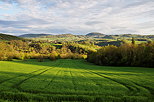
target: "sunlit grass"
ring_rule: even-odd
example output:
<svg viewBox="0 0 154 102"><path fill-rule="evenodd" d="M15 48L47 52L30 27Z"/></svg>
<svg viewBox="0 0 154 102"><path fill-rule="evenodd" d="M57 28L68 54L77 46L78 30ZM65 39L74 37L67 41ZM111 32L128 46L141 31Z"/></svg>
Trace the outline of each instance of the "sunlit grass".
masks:
<svg viewBox="0 0 154 102"><path fill-rule="evenodd" d="M106 101L108 102L113 101L124 101L129 102L134 101L143 102L154 101L153 97L154 83L154 68L128 67L122 67L102 66L98 66L87 62L83 60L76 60L64 59L66 60L61 59L61 60L52 61L46 60L43 62L37 62L36 60L18 61L20 60L8 61L0 61L0 99L4 101L4 100L17 101L71 101L101 101L99 102Z"/></svg>

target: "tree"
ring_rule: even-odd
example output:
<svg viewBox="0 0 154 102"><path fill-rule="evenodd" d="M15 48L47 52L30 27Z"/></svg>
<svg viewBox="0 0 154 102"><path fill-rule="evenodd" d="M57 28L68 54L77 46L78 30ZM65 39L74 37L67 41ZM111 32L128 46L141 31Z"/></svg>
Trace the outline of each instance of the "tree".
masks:
<svg viewBox="0 0 154 102"><path fill-rule="evenodd" d="M132 39L132 44L135 44L135 40L133 36Z"/></svg>

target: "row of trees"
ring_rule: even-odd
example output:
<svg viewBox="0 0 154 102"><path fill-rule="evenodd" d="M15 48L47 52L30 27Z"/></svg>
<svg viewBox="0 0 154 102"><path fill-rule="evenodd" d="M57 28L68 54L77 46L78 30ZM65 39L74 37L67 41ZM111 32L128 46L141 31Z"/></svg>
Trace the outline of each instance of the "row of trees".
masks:
<svg viewBox="0 0 154 102"><path fill-rule="evenodd" d="M87 59L90 62L92 62L99 65L103 65L120 66L139 66L150 67L154 67L154 43L151 42L151 43L140 44L138 45L134 43L134 41L133 40L131 44L124 44L119 47L114 46L112 45L103 47L97 51L88 54Z"/></svg>
<svg viewBox="0 0 154 102"><path fill-rule="evenodd" d="M74 49L70 49L70 46L69 46L65 44L60 48L57 48L50 43L40 42L36 42L30 41L32 42L27 41L17 40L11 40L13 41L4 42L0 42L0 60L6 60L19 59L23 60L28 59L38 59L38 61L43 61L43 59L48 58L52 60L58 59L60 58L65 59L67 58L72 59L85 58L86 54L85 56L84 50L82 54L79 49L78 47L75 52Z"/></svg>

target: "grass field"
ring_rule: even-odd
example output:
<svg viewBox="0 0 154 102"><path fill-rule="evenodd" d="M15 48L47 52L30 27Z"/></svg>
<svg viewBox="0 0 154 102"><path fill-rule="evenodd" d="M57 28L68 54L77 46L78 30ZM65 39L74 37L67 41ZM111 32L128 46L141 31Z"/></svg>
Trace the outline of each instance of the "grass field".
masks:
<svg viewBox="0 0 154 102"><path fill-rule="evenodd" d="M100 66L94 65L83 60L77 60L63 59L54 61L45 60L45 62L37 62L36 60L18 61L20 60L8 61L0 61L0 101L4 102L13 101L31 101L29 102L38 101L42 101L46 102L53 101L59 102L64 101L101 102L154 102L154 68L126 67L120 67Z"/></svg>

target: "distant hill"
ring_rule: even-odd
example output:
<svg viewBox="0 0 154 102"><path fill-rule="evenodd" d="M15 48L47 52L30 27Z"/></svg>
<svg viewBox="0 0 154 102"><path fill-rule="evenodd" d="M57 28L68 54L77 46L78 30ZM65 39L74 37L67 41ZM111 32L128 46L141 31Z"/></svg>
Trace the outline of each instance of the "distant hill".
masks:
<svg viewBox="0 0 154 102"><path fill-rule="evenodd" d="M44 36L48 36L52 34L22 34L24 35L20 35L19 37L30 38L35 38Z"/></svg>
<svg viewBox="0 0 154 102"><path fill-rule="evenodd" d="M153 38L154 40L154 35L148 35L144 37L148 38Z"/></svg>
<svg viewBox="0 0 154 102"><path fill-rule="evenodd" d="M124 39L122 38L131 39L132 37L136 38L140 38L143 39L147 38L154 39L154 35L147 35L131 34L124 34L112 35L104 34L96 32L92 32L90 33L89 33L85 35L81 35L67 34L59 34L55 35L49 34L24 34L19 36L19 37L26 38L35 38L44 39L48 39L52 40L50 39L56 40L61 39L61 38L66 40L67 38L67 40L70 39L68 40L81 39L79 40L84 39L90 39L88 38L92 39L90 38L99 39Z"/></svg>
<svg viewBox="0 0 154 102"><path fill-rule="evenodd" d="M11 35L4 34L0 33L0 40L23 40L23 38L18 37Z"/></svg>
<svg viewBox="0 0 154 102"><path fill-rule="evenodd" d="M86 36L91 37L104 37L106 35L101 33L96 32L92 32L87 34L86 35Z"/></svg>
<svg viewBox="0 0 154 102"><path fill-rule="evenodd" d="M75 37L77 35L69 34L62 34L58 35L54 35L57 37Z"/></svg>
<svg viewBox="0 0 154 102"><path fill-rule="evenodd" d="M42 37L49 38L60 38L71 37L75 37L77 35L69 34L59 34L57 35L52 35L42 36L41 39Z"/></svg>
<svg viewBox="0 0 154 102"><path fill-rule="evenodd" d="M106 35L103 37L101 38L108 39L114 39L113 35Z"/></svg>

